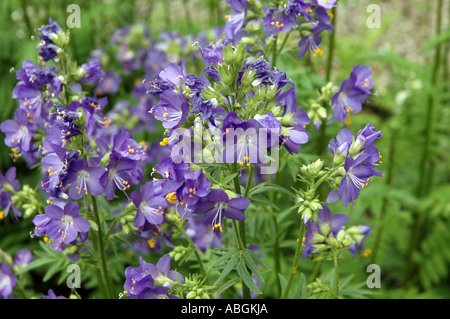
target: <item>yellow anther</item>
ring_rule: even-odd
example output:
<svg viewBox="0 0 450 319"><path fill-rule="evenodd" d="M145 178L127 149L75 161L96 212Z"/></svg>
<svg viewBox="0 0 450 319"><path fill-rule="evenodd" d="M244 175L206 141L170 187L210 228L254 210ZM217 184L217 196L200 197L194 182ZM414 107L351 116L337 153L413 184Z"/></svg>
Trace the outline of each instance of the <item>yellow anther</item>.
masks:
<svg viewBox="0 0 450 319"><path fill-rule="evenodd" d="M166 195L166 200L173 204L175 204L177 199L176 196L176 192L173 192Z"/></svg>
<svg viewBox="0 0 450 319"><path fill-rule="evenodd" d="M154 239L150 239L147 241L150 248L154 248L155 246L155 244Z"/></svg>
<svg viewBox="0 0 450 319"><path fill-rule="evenodd" d="M165 137L160 143L161 146L166 146L168 144L169 140L169 138Z"/></svg>

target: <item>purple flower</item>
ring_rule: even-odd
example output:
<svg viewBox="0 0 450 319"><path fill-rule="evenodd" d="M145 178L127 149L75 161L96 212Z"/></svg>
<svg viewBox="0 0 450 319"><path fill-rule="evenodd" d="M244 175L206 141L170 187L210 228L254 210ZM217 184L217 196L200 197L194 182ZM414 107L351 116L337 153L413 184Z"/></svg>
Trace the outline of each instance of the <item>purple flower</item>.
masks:
<svg viewBox="0 0 450 319"><path fill-rule="evenodd" d="M124 285L124 289L131 299L171 299L176 297L169 295L167 288L171 287L173 283L177 282L181 283L185 282L183 276L177 272L170 270L170 256L167 254L160 258L156 265L145 262L143 258L139 256L140 266L138 267L128 267L125 271L126 280Z"/></svg>
<svg viewBox="0 0 450 319"><path fill-rule="evenodd" d="M110 158L110 161L108 165L107 170L100 178L100 183L105 186L105 196L107 200L112 200L114 197L116 188L124 192L127 197L126 191L134 184L138 183L142 178L142 171L135 161L126 158L117 160L114 158Z"/></svg>
<svg viewBox="0 0 450 319"><path fill-rule="evenodd" d="M197 46L199 49L202 55L203 60L210 65L213 64L217 66L219 62L223 62L223 48L227 46L230 42L228 40L224 40L222 41L218 41L217 43L208 45L203 50L197 43Z"/></svg>
<svg viewBox="0 0 450 319"><path fill-rule="evenodd" d="M148 270L150 275L152 276L156 283L160 283L166 287L170 287L172 282L176 282L183 283L184 279L182 275L174 270L170 270L170 264L171 258L169 254L166 254L160 258L156 265L150 264Z"/></svg>
<svg viewBox="0 0 450 319"><path fill-rule="evenodd" d="M263 153L264 149L260 149L258 137L259 129L259 124L257 120L253 119L246 121L241 120L234 112L230 112L224 119L222 124L223 144L225 145L224 162L229 163L237 162L242 166L246 165L247 166L263 161L264 154Z"/></svg>
<svg viewBox="0 0 450 319"><path fill-rule="evenodd" d="M87 162L83 159L78 159L72 165L68 174L66 182L67 184L71 184L69 188L68 194L72 199L76 200L80 199L89 194L93 196L97 196L103 194L103 187L100 183L100 177L105 173L105 168L101 167L87 167Z"/></svg>
<svg viewBox="0 0 450 319"><path fill-rule="evenodd" d="M57 56L57 52L58 47L53 43L52 36L57 33L62 29L55 21L50 18L49 20L49 24L44 26L37 30L39 33L40 42L38 46L39 50L39 60L43 61L45 62L55 58Z"/></svg>
<svg viewBox="0 0 450 319"><path fill-rule="evenodd" d="M371 231L372 229L371 227L363 225L358 226L350 228L348 231L354 239L354 243L349 246L349 250L353 253L353 257L355 257L358 252L362 250L364 240L365 240Z"/></svg>
<svg viewBox="0 0 450 319"><path fill-rule="evenodd" d="M63 149L62 152L58 151L58 152L49 154L44 157L41 161L42 167L47 173L46 177L41 182L43 190L51 196L57 198L67 184L66 179L70 170L72 166L79 156L79 151L73 151L67 154Z"/></svg>
<svg viewBox="0 0 450 319"><path fill-rule="evenodd" d="M333 189L330 193L327 199L328 203L336 201L341 197L342 205L347 206L352 202L354 202L359 196L361 189L368 185L370 179L375 173L372 165L366 161L370 154L360 154L355 160L351 157L346 157L344 166L346 173L338 188L338 195Z"/></svg>
<svg viewBox="0 0 450 319"><path fill-rule="evenodd" d="M94 86L96 86L103 78L105 74L105 72L101 69L100 62L96 60L94 60L87 63L83 64L80 68L82 72L85 72L83 77L82 77L80 81L84 83L88 82L89 83Z"/></svg>
<svg viewBox="0 0 450 319"><path fill-rule="evenodd" d="M152 181L150 181L143 185L142 185L139 193L138 191L132 192L130 196L134 204L137 208L136 216L134 222L134 226L138 228L142 227L147 222L153 225L158 225L164 222L164 210L167 206L167 201L162 195L161 190L158 184L157 184Z"/></svg>
<svg viewBox="0 0 450 319"><path fill-rule="evenodd" d="M238 197L230 199L226 192L220 189L212 189L205 198L204 202L198 204L194 212L196 214L204 214L205 220L210 222L213 230L219 229L222 233L222 221L223 217L227 217L228 219L241 220L245 220L245 217L242 211L246 209L250 205L250 201L248 198Z"/></svg>
<svg viewBox="0 0 450 319"><path fill-rule="evenodd" d="M264 20L264 25L266 33L266 36L276 36L280 32L287 32L291 29L292 25L291 21L288 16L286 16L283 9L270 9L266 16Z"/></svg>
<svg viewBox="0 0 450 319"><path fill-rule="evenodd" d="M192 217L188 219L188 226L186 230L186 233L200 250L204 252L209 247L214 247L216 248L221 247L220 235L216 235L212 232L211 228L204 218L198 218L202 216L197 215L193 215Z"/></svg>
<svg viewBox="0 0 450 319"><path fill-rule="evenodd" d="M205 101L200 94L195 94L191 99L191 103L193 107L191 111L192 114L200 113L202 117L202 119L207 120L212 117L212 109L214 108L213 104L210 99Z"/></svg>
<svg viewBox="0 0 450 319"><path fill-rule="evenodd" d="M9 297L11 297L13 290L16 285L17 284L16 279L8 265L9 264L3 263L0 266L0 298L5 299Z"/></svg>
<svg viewBox="0 0 450 319"><path fill-rule="evenodd" d="M285 13L288 17L293 25L294 26L299 25L298 17L300 16L304 17L306 21L309 21L309 10L311 6L310 4L306 4L304 1L300 0L289 0L287 4L286 5Z"/></svg>
<svg viewBox="0 0 450 319"><path fill-rule="evenodd" d="M98 90L99 94L114 94L118 92L120 84L121 84L122 80L117 74L111 71L107 71L104 75L102 80L99 82L98 86Z"/></svg>
<svg viewBox="0 0 450 319"><path fill-rule="evenodd" d="M63 296L57 296L53 290L51 289L49 289L47 295L43 295L42 299L67 299Z"/></svg>
<svg viewBox="0 0 450 319"><path fill-rule="evenodd" d="M42 109L44 103L44 99L43 94L38 87L32 86L26 83L21 81L15 87L13 91L13 98L18 100L20 109L26 111L27 117L31 119L36 119L37 121L41 117Z"/></svg>
<svg viewBox="0 0 450 319"><path fill-rule="evenodd" d="M238 34L244 26L246 21L247 15L247 0L225 0L229 5L233 11L231 14L225 16L226 22L224 33L227 40L234 42Z"/></svg>
<svg viewBox="0 0 450 319"><path fill-rule="evenodd" d="M144 290L149 288L153 288L154 284L154 281L149 271L149 264L144 261L142 257L139 257L140 267L133 267L131 266L126 268L125 271L126 280L124 285L124 289L127 294L131 296L135 296L140 294Z"/></svg>
<svg viewBox="0 0 450 319"><path fill-rule="evenodd" d="M0 128L5 135L5 144L9 147L14 148L18 147L20 150L25 152L30 151L32 146L31 143L32 138L35 134L35 125L31 123L28 119L27 112L22 109L17 109L14 114L14 120L7 120L3 122L0 126Z"/></svg>
<svg viewBox="0 0 450 319"><path fill-rule="evenodd" d="M177 207L179 214L183 217L190 217L193 210L200 199L204 197L208 194L211 183L205 176L202 170L198 170L193 172L189 172L185 174L186 181L183 186L179 188L176 192L176 197L178 200L179 205ZM171 203L175 203L169 199L172 197L167 198Z"/></svg>
<svg viewBox="0 0 450 319"><path fill-rule="evenodd" d="M324 242L313 242L315 239L315 233L326 237L330 235L336 238L337 234L342 228L343 225L349 221L349 216L342 214L336 214L332 215L331 211L329 209L326 205L321 205L324 207L318 211L318 221L314 222L310 221L306 224L307 230L305 237L305 247L302 253L302 258L304 259L310 254L314 254L316 249L315 244L321 244ZM329 233L322 233L323 229L328 229ZM327 227L323 227L324 224Z"/></svg>
<svg viewBox="0 0 450 319"><path fill-rule="evenodd" d="M280 141L291 154L300 152L301 145L307 143L310 138L310 134L305 129L306 125L310 123L310 120L306 112L302 108L298 108L298 105L296 97L295 88L292 87L277 96L277 103L280 103L284 109L284 113L281 119L282 127Z"/></svg>
<svg viewBox="0 0 450 319"><path fill-rule="evenodd" d="M16 71L16 76L18 80L30 87L34 87L38 89L42 89L46 85L52 83L53 79L55 78L56 70L53 68L44 67L40 66L37 67L33 62L29 60L25 60L22 64L22 68Z"/></svg>
<svg viewBox="0 0 450 319"><path fill-rule="evenodd" d="M33 220L33 222L41 233L45 233L49 237L54 240L52 245L55 250L58 250L62 244L72 244L76 242L79 233L87 233L90 228L90 223L85 219L79 215L80 211L79 205L75 202L70 202L61 207L54 204L46 206L44 215L37 215Z"/></svg>
<svg viewBox="0 0 450 319"><path fill-rule="evenodd" d="M137 143L133 138L130 132L123 128L122 131L114 136L111 148L111 155L118 159L122 158L126 158L131 160L138 161L144 160L146 156L145 149L144 145Z"/></svg>
<svg viewBox="0 0 450 319"><path fill-rule="evenodd" d="M155 116L155 118L162 122L163 128L172 128L179 124L180 122L184 122L189 114L189 105L186 99L182 95L172 91L166 91L160 95L160 101L151 109L151 113Z"/></svg>
<svg viewBox="0 0 450 319"><path fill-rule="evenodd" d="M319 6L325 9L331 9L336 6L335 4L336 0L315 0L312 2Z"/></svg>
<svg viewBox="0 0 450 319"><path fill-rule="evenodd" d="M336 139L331 139L328 146L329 151L334 155L339 155L348 154L348 152L353 142L353 137L354 139L353 133L348 129L344 128L338 132Z"/></svg>
<svg viewBox="0 0 450 319"><path fill-rule="evenodd" d="M371 68L367 66L363 66L359 64L353 68L349 79L345 79L342 83L339 91L332 97L331 102L333 107L334 117L337 120L342 123L347 119L348 113L357 113L361 111L363 102L366 101L371 93L370 91L373 87L373 80L371 74Z"/></svg>
<svg viewBox="0 0 450 319"><path fill-rule="evenodd" d="M25 248L16 252L14 259L14 264L18 266L19 267L24 267L28 265L33 259L33 257L30 250L26 248Z"/></svg>

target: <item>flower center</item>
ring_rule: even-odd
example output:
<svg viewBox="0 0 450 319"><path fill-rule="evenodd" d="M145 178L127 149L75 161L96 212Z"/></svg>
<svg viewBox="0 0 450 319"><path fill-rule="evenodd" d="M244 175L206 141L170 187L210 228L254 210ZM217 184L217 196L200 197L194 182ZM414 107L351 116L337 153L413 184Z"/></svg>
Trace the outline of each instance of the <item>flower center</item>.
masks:
<svg viewBox="0 0 450 319"><path fill-rule="evenodd" d="M63 224L68 225L72 225L74 222L74 220L72 216L68 215L64 215L61 220Z"/></svg>

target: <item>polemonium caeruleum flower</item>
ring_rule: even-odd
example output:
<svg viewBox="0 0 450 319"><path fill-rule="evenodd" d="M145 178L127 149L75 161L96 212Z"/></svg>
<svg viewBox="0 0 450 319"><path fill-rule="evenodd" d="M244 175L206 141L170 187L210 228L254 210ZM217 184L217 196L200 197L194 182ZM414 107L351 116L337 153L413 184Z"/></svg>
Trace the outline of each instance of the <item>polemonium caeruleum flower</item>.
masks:
<svg viewBox="0 0 450 319"><path fill-rule="evenodd" d="M167 203L166 199L162 195L162 190L157 183L152 182L154 181L150 181L140 187L140 192L136 191L130 194L130 196L134 204L137 208L136 216L134 222L134 226L138 228L142 227L147 222L153 225L158 225L164 222L164 211L167 207Z"/></svg>
<svg viewBox="0 0 450 319"><path fill-rule="evenodd" d="M36 216L33 220L33 222L36 226L35 235L44 233L54 241L52 247L56 250L60 249L61 245L70 243L71 244L75 243L79 234L86 233L90 230L90 224L86 219L79 215L80 211L79 205L75 202L68 202L70 203L58 204L60 205L52 204L45 207L45 214Z"/></svg>
<svg viewBox="0 0 450 319"><path fill-rule="evenodd" d="M244 211L250 204L250 199L243 197L229 198L226 192L220 189L212 189L205 198L204 202L198 204L194 212L196 214L203 214L205 219L206 220L211 222L212 229L223 231L222 223L223 217L236 220L245 220L245 216L242 211Z"/></svg>
<svg viewBox="0 0 450 319"><path fill-rule="evenodd" d="M340 90L332 97L331 101L333 108L334 119L335 119L342 123L347 119L348 113L357 113L361 111L363 102L367 100L371 93L374 83L371 73L371 68L368 66L359 65L354 66L349 78L344 80L341 85Z"/></svg>

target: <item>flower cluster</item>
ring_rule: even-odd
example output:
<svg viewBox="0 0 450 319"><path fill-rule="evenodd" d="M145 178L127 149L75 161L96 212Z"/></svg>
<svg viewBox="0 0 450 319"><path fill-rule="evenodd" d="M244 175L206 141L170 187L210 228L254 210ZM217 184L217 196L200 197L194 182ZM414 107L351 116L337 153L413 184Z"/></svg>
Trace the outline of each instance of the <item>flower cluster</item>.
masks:
<svg viewBox="0 0 450 319"><path fill-rule="evenodd" d="M309 1L297 0L289 0L282 8L262 6L259 2L255 1L237 0L226 0L233 12L225 16L226 21L225 34L227 40L236 43L248 36L250 32L245 29L252 30L259 27L253 25L261 25L264 29L266 39L275 37L281 32L289 33L294 30L299 30L301 38L298 44L299 49L298 58L304 57L307 52L313 57L322 56L324 52L319 47L322 41L321 35L324 31L333 32L334 26L329 22L333 16L330 9L336 6L335 1L329 1L313 0ZM254 26L246 28L247 24Z"/></svg>
<svg viewBox="0 0 450 319"><path fill-rule="evenodd" d="M135 267L131 266L125 269L126 280L124 286L124 296L129 296L130 299L177 299L178 297L169 294L169 289L173 286L184 282L183 276L174 270L170 270L170 256L167 254L160 258L156 265L145 262L143 258L139 256L140 267Z"/></svg>
<svg viewBox="0 0 450 319"><path fill-rule="evenodd" d="M346 206L355 201L359 196L360 190L367 186L370 182L371 177L375 176L382 177L382 174L375 168L380 162L381 156L374 144L376 140L384 135L379 131L375 131L375 127L368 123L365 128L359 131L355 138L348 129L345 128L340 131L335 139L330 140L328 147L330 151L334 156L334 163L338 163L343 164L343 170L340 171L341 175L336 178L335 183L332 184L333 188L327 198L328 203L334 202L341 198L342 205Z"/></svg>

